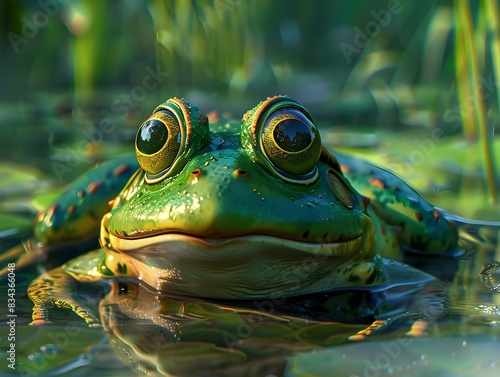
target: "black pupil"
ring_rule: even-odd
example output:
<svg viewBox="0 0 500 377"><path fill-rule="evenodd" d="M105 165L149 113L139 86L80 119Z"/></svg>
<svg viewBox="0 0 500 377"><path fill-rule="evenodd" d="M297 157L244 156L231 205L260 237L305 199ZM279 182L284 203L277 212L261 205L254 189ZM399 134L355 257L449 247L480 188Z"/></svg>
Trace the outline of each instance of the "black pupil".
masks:
<svg viewBox="0 0 500 377"><path fill-rule="evenodd" d="M275 140L279 147L288 152L298 152L304 150L311 144L313 137L311 129L307 123L309 122L302 114L298 114L301 119L292 118L283 120L278 123L274 129L273 134Z"/></svg>
<svg viewBox="0 0 500 377"><path fill-rule="evenodd" d="M136 141L137 147L139 151L145 154L153 154L159 151L164 145L168 138L168 132L167 128L163 122L157 119L151 119L144 123L140 129L138 133Z"/></svg>
<svg viewBox="0 0 500 377"><path fill-rule="evenodd" d="M126 295L128 292L128 288L127 284L123 283L119 283L119 294L122 295Z"/></svg>

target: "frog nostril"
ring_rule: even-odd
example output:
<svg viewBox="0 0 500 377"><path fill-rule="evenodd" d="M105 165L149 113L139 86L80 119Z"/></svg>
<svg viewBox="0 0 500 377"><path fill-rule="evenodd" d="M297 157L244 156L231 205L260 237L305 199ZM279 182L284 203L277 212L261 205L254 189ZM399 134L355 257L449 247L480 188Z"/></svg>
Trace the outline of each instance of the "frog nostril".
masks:
<svg viewBox="0 0 500 377"><path fill-rule="evenodd" d="M197 177L201 175L202 172L201 169L197 168L198 169L194 169L191 173L192 178L193 177Z"/></svg>
<svg viewBox="0 0 500 377"><path fill-rule="evenodd" d="M243 177L248 176L248 172L245 170L241 169L237 169L233 172L233 176L236 177Z"/></svg>

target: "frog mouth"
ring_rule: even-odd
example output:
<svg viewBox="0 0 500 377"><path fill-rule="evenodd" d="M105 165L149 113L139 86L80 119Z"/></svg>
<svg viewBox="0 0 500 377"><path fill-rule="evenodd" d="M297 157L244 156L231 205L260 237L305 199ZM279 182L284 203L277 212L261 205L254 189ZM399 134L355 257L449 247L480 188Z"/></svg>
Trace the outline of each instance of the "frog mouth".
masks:
<svg viewBox="0 0 500 377"><path fill-rule="evenodd" d="M226 238L205 238L177 233L168 233L142 238L128 239L109 234L109 245L114 249L128 256L129 267L137 278L158 291L166 293L218 299L250 299L280 296L288 297L311 293L351 284L351 271L362 269L371 272L359 274L360 278L356 277L356 284L361 284L372 275L374 250L371 240L365 233L351 240L331 243L315 243L298 241L266 235L248 235Z"/></svg>
<svg viewBox="0 0 500 377"><path fill-rule="evenodd" d="M248 252L255 252L262 248L267 249L271 247L277 251L288 250L300 251L302 253L335 257L350 255L353 250L358 250L363 239L363 235L357 235L353 238L331 242L307 242L267 235L245 235L229 237L202 237L180 233L167 233L138 238L123 238L109 233L109 243L112 249L128 253L144 253L149 250L166 251L171 256L183 253L184 256L201 252L230 251L237 254Z"/></svg>

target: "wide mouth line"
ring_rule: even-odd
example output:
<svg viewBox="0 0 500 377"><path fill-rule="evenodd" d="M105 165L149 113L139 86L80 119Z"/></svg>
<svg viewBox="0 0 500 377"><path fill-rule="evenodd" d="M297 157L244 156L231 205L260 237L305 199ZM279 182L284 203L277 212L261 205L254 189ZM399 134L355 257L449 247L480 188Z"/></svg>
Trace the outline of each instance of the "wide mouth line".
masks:
<svg viewBox="0 0 500 377"><path fill-rule="evenodd" d="M230 235L224 235L215 233L208 235L201 235L184 232L174 231L161 231L157 232L151 232L146 234L142 233L130 236L131 235L124 236L112 233L108 234L117 239L123 240L124 242L128 241L132 242L137 241L156 238L162 238L163 236L189 239L202 241L208 244L219 244L228 242L231 240L250 239L256 237L264 237L278 240L303 243L304 244L340 244L357 240L362 236L362 233L353 235L348 238L344 238L335 240L324 239L322 238L317 241L313 241L301 239L298 237L285 237L278 235L263 233L245 233Z"/></svg>
<svg viewBox="0 0 500 377"><path fill-rule="evenodd" d="M111 234L109 235L112 248L123 251L128 251L137 250L146 247L152 247L157 245L168 244L187 245L191 244L194 248L209 249L231 247L237 247L242 244L251 245L255 247L274 245L280 247L288 247L294 249L314 250L319 247L329 249L349 248L349 245L355 245L361 241L362 234L347 240L328 242L307 242L275 236L262 234L254 234L225 237L206 237L181 233L169 232L146 237L130 238L124 238Z"/></svg>

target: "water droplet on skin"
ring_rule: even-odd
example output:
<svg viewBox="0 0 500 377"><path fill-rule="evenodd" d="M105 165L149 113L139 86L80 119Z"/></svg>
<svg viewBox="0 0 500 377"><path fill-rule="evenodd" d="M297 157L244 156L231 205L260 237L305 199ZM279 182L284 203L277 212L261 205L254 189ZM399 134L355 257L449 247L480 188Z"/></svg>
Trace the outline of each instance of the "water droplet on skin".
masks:
<svg viewBox="0 0 500 377"><path fill-rule="evenodd" d="M47 344L40 347L40 351L43 353L50 354L48 355L53 355L59 352L61 347L55 344Z"/></svg>
<svg viewBox="0 0 500 377"><path fill-rule="evenodd" d="M28 355L28 360L33 361L31 362L41 361L45 360L45 356L43 354L39 353L36 353Z"/></svg>

